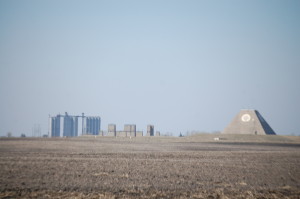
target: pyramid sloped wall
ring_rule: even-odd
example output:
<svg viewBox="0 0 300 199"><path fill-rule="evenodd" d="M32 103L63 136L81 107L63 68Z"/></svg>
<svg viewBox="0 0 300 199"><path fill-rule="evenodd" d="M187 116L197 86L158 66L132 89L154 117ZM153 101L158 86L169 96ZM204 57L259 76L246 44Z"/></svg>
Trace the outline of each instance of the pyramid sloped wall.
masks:
<svg viewBox="0 0 300 199"><path fill-rule="evenodd" d="M270 126L261 115L257 110L255 110L256 114L259 119L264 130L266 134L272 135L276 135L276 134L272 128Z"/></svg>
<svg viewBox="0 0 300 199"><path fill-rule="evenodd" d="M241 110L234 118L230 124L226 127L222 133L225 134L245 134L262 135L271 134L275 135L275 133L265 120L259 113L258 111L254 110Z"/></svg>

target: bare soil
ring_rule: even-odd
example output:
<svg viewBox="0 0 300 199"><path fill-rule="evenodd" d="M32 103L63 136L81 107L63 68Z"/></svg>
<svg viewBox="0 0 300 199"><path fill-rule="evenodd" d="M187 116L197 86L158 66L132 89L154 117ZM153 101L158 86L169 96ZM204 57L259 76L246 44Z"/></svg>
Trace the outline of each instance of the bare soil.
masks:
<svg viewBox="0 0 300 199"><path fill-rule="evenodd" d="M72 138L26 138L0 139L0 198L300 198L300 142L289 138L263 140L261 136L258 141L252 140L248 142L225 138L219 141L208 141L196 136L185 138L108 138L104 137Z"/></svg>

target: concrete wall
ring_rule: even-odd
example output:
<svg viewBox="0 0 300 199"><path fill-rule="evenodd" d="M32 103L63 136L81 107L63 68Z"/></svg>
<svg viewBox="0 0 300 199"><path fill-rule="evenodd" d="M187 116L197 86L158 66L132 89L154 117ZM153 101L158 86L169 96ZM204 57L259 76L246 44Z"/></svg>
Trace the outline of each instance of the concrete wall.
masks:
<svg viewBox="0 0 300 199"><path fill-rule="evenodd" d="M125 124L124 126L124 130L122 131L116 131L116 125L114 124L109 124L108 127L108 132L104 134L106 135L104 136L113 137L142 137L143 135L143 131L136 131L136 125L134 124Z"/></svg>
<svg viewBox="0 0 300 199"><path fill-rule="evenodd" d="M113 132L109 132L104 136L115 137L117 135Z"/></svg>
<svg viewBox="0 0 300 199"><path fill-rule="evenodd" d="M117 137L127 137L127 132L125 131L117 131L116 134Z"/></svg>
<svg viewBox="0 0 300 199"><path fill-rule="evenodd" d="M142 137L143 135L143 131L137 131L136 133L136 137Z"/></svg>

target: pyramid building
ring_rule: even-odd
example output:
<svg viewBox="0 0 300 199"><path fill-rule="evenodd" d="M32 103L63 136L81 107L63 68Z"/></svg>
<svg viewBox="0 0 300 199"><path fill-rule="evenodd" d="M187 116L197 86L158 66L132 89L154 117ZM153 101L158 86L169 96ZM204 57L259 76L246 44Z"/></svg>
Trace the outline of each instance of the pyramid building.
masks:
<svg viewBox="0 0 300 199"><path fill-rule="evenodd" d="M241 110L235 117L230 124L226 127L222 133L223 134L244 134L263 135L276 135L272 128L269 125L257 110Z"/></svg>

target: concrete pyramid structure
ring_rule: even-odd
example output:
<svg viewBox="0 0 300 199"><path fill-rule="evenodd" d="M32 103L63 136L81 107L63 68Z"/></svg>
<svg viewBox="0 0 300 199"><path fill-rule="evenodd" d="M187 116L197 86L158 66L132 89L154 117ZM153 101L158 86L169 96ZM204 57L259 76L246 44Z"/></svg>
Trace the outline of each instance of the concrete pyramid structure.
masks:
<svg viewBox="0 0 300 199"><path fill-rule="evenodd" d="M241 110L232 121L224 130L221 134L244 134L263 135L276 135L272 128L269 125L257 110Z"/></svg>

